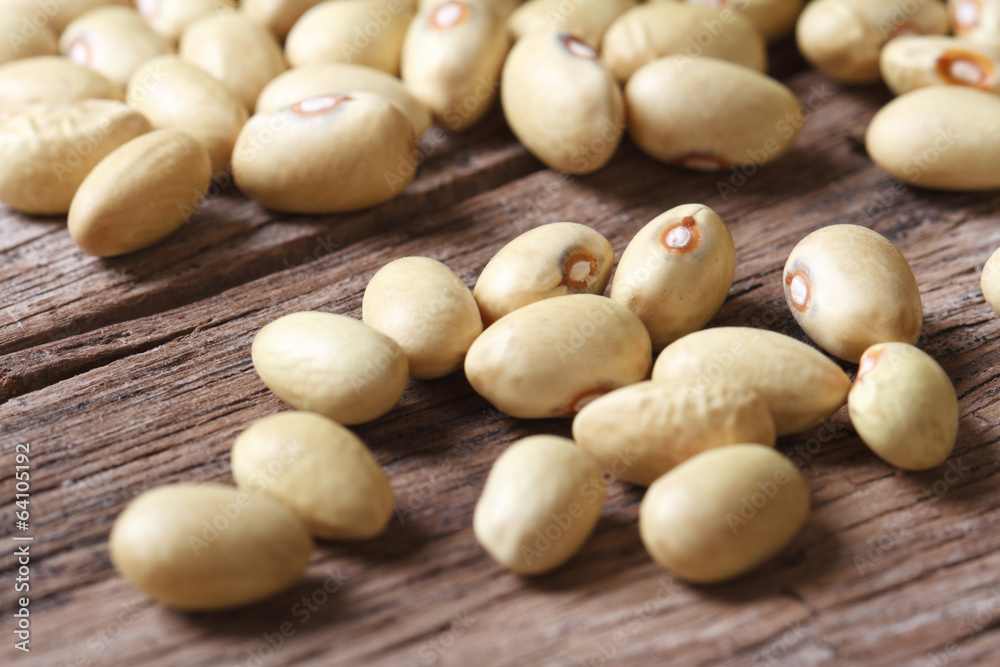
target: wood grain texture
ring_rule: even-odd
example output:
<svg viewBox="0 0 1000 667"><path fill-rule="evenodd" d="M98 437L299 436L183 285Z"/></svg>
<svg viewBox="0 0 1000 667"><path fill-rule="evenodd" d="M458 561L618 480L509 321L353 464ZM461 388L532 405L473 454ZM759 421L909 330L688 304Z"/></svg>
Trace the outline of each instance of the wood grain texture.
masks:
<svg viewBox="0 0 1000 667"><path fill-rule="evenodd" d="M273 217L230 193L217 198L180 237L133 257L106 263L80 257L57 222L0 218L2 306L19 320L0 330L2 498L12 498L14 443L32 443L33 653L25 659L10 646L14 562L7 549L0 560L0 662L37 665L854 665L990 664L1000 647L1000 493L999 320L981 299L978 269L1000 241L999 194L942 194L900 187L872 165L848 135L888 99L884 90L839 90L814 73L799 73L788 80L803 101L825 86L830 98L816 105L792 153L749 177L722 196L716 175L686 173L657 164L626 143L607 168L591 176L568 178L539 167L494 119L440 159L444 186L420 182L435 175L431 164L400 202L335 223L356 230L314 253L331 222ZM250 364L249 344L257 329L280 315L308 308L359 316L363 288L376 269L397 256L426 255L445 262L471 286L485 262L511 237L540 224L566 219L593 226L609 237L619 255L640 226L664 210L694 200L712 206L730 224L737 247L737 275L729 299L711 324L764 326L804 339L784 305L779 277L787 254L803 235L826 224L863 223L888 236L912 263L924 298L925 330L920 344L949 371L961 399L960 441L947 465L922 473L901 473L882 463L858 441L843 409L814 431L779 440L779 447L804 470L815 504L805 529L781 555L757 571L728 585L686 586L655 566L641 548L636 522L640 490L615 482L595 535L565 568L528 580L501 571L477 545L471 530L472 510L493 459L513 440L532 433L570 434L568 420L522 421L505 417L474 394L460 373L435 381L411 381L400 405L382 419L355 429L386 468L397 495L397 516L383 536L362 545L320 544L306 579L285 595L227 614L178 614L151 603L111 570L106 543L111 523L128 501L150 487L177 481L230 481L228 452L237 433L253 420L286 408L261 385ZM0 536L10 545L11 526L5 521Z"/></svg>

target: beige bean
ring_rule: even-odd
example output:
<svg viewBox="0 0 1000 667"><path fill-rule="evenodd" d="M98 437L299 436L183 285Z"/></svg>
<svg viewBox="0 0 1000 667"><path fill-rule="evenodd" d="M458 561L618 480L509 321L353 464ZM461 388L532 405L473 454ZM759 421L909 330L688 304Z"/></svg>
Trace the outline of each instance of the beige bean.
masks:
<svg viewBox="0 0 1000 667"><path fill-rule="evenodd" d="M1000 250L996 250L990 257L983 267L981 278L981 287L985 301L1000 316Z"/></svg>
<svg viewBox="0 0 1000 667"><path fill-rule="evenodd" d="M271 31L280 42L285 39L294 25L307 10L318 4L322 0L241 0L240 9L245 12L254 20Z"/></svg>
<svg viewBox="0 0 1000 667"><path fill-rule="evenodd" d="M236 140L248 117L247 109L226 86L207 73L176 56L168 55L149 60L137 69L127 85L127 100L130 105L145 115L156 129L175 128L188 133L200 141L207 149L211 158L213 174L221 174L228 169Z"/></svg>
<svg viewBox="0 0 1000 667"><path fill-rule="evenodd" d="M413 125L415 137L420 137L431 125L431 113L403 85L399 79L373 68L343 63L325 63L290 69L273 80L263 89L257 101L257 112L262 113L273 112L308 98L348 91L373 93L379 95L397 106L409 119Z"/></svg>
<svg viewBox="0 0 1000 667"><path fill-rule="evenodd" d="M840 367L817 350L788 336L771 331L746 327L718 327L689 334L664 349L657 359L651 376L654 381L680 381L699 387L707 387L719 381L738 383L756 392L769 405L778 436L801 432L817 425L843 405L850 387L850 380Z"/></svg>
<svg viewBox="0 0 1000 667"><path fill-rule="evenodd" d="M769 42L774 42L790 34L794 29L796 21L803 8L804 0L725 0L680 0L695 4L707 5L724 11L727 9L740 12Z"/></svg>
<svg viewBox="0 0 1000 667"><path fill-rule="evenodd" d="M529 0L512 11L505 24L514 41L534 32L564 31L574 35L595 50L600 48L603 35L615 19L626 11L638 5L638 0L575 0L571 3L564 0Z"/></svg>
<svg viewBox="0 0 1000 667"><path fill-rule="evenodd" d="M179 53L182 58L210 74L225 85L243 104L250 112L254 110L258 97L265 86L287 68L280 45L270 32L241 12L226 12L201 18L186 29L180 41Z"/></svg>
<svg viewBox="0 0 1000 667"><path fill-rule="evenodd" d="M303 573L311 556L313 544L305 527L292 510L269 497L251 494L218 484L170 484L147 491L131 502L115 521L109 539L110 557L117 571L133 585L169 607L191 611L227 609L246 605L276 594L290 587Z"/></svg>
<svg viewBox="0 0 1000 667"><path fill-rule="evenodd" d="M538 227L520 235L504 246L485 266L475 286L474 293L485 325L490 325L505 315L519 308L544 299L580 293L603 294L611 274L614 261L614 248L600 233L587 226L569 222L557 222Z"/></svg>
<svg viewBox="0 0 1000 667"><path fill-rule="evenodd" d="M964 40L941 36L901 36L890 41L881 51L880 68L883 80L892 91L898 95L923 87L935 85L951 85L966 86L1000 94L1000 80L997 75L1000 64L1000 55L991 49Z"/></svg>
<svg viewBox="0 0 1000 667"><path fill-rule="evenodd" d="M965 40L995 49L1000 49L1000 0L948 0L949 18L954 34Z"/></svg>
<svg viewBox="0 0 1000 667"><path fill-rule="evenodd" d="M938 466L947 459L956 442L959 422L959 410L955 390L946 373L934 359L914 346L904 343L891 342L872 346L862 356L857 377L848 396L848 404L851 421L859 436L872 451L891 465L907 470L924 470Z"/></svg>
<svg viewBox="0 0 1000 667"><path fill-rule="evenodd" d="M151 27L172 42L176 44L187 27L204 17L215 14L219 14L236 8L236 0L136 0L136 7L138 11Z"/></svg>
<svg viewBox="0 0 1000 667"><path fill-rule="evenodd" d="M842 224L827 226L811 233L794 247L784 267L783 280L785 298L791 312L804 331L815 343L834 356L856 363L868 347L878 343L893 341L916 343L922 327L922 306L919 288L911 268L905 258L890 241L873 230L857 225Z"/></svg>
<svg viewBox="0 0 1000 667"><path fill-rule="evenodd" d="M794 121L802 108L792 91L779 82L744 67L709 58L690 60L683 56L671 56L651 62L639 69L628 82L625 93L630 135L639 147L654 158L669 164L702 171L726 169L733 165L757 167L778 158L788 150L802 125Z"/></svg>
<svg viewBox="0 0 1000 667"><path fill-rule="evenodd" d="M124 100L125 96L122 88L94 70L77 64L59 56L39 56L10 62L0 66L0 109L24 104L41 103L70 103L93 99Z"/></svg>
<svg viewBox="0 0 1000 667"><path fill-rule="evenodd" d="M474 513L473 526L476 539L495 561L505 568L519 574L530 575L551 571L569 560L588 538L600 517L607 496L601 470L591 457L566 438L539 434L517 441L501 454L492 467Z"/></svg>
<svg viewBox="0 0 1000 667"><path fill-rule="evenodd" d="M640 506L639 523L640 535L647 550L655 561L681 579L695 583L714 583L728 580L753 570L785 548L804 525L810 509L809 489L801 474L787 458L770 448L752 444L740 444L704 452L683 463L651 485Z"/></svg>
<svg viewBox="0 0 1000 667"><path fill-rule="evenodd" d="M523 0L478 0L484 5L489 6L497 16L502 19L506 19L519 7ZM419 10L438 4L441 0L411 0L411 3Z"/></svg>
<svg viewBox="0 0 1000 667"><path fill-rule="evenodd" d="M233 156L233 169L236 182L243 192L266 207L294 213L330 213L358 210L389 200L401 192L413 178L416 164L410 162L417 153L411 122L396 106L377 95L351 92L309 98L273 113L254 115L241 132ZM400 164L411 166L401 171Z"/></svg>
<svg viewBox="0 0 1000 667"><path fill-rule="evenodd" d="M283 412L256 421L237 437L231 452L233 479L241 489L270 496L293 510L316 538L331 540L365 540L381 534L392 517L394 505L393 493L388 479L363 442L348 429L322 416L306 412Z"/></svg>
<svg viewBox="0 0 1000 667"><path fill-rule="evenodd" d="M289 32L285 47L285 53L290 64L295 67L321 63L349 63L376 68L393 75L398 75L403 42L409 25L414 15L413 9L402 0L327 0L307 10Z"/></svg>
<svg viewBox="0 0 1000 667"><path fill-rule="evenodd" d="M725 60L759 72L767 70L766 44L763 38L751 24L737 12L678 2L653 2L639 5L618 17L605 33L601 49L603 60L610 71L624 84L640 67L661 57L675 55L680 56L672 65L679 75L694 60L702 57Z"/></svg>
<svg viewBox="0 0 1000 667"><path fill-rule="evenodd" d="M519 40L512 49L503 68L501 91L504 114L514 134L536 157L553 169L574 174L586 174L598 170L610 160L620 143L625 123L624 103L619 85L602 65L591 48L571 34L564 32L535 32Z"/></svg>
<svg viewBox="0 0 1000 667"><path fill-rule="evenodd" d="M34 12L27 5L11 4L12 5L0 4L0 34L7 37L0 40L0 65L17 60L41 56L53 56L58 54L58 37L48 25L37 26L32 20Z"/></svg>
<svg viewBox="0 0 1000 667"><path fill-rule="evenodd" d="M654 350L659 350L681 337L704 327L726 300L735 272L735 247L727 225L712 209L700 204L689 204L676 207L658 216L642 228L630 242L622 256L611 287L610 297L631 310L642 320L650 335Z"/></svg>
<svg viewBox="0 0 1000 667"><path fill-rule="evenodd" d="M571 417L595 397L645 378L651 361L651 348L648 335L638 318L625 308L605 297L589 294L577 294L538 301L518 309L490 326L471 346L465 360L466 375L473 388L497 408L514 417L525 418Z"/></svg>
<svg viewBox="0 0 1000 667"><path fill-rule="evenodd" d="M802 54L814 67L831 78L846 84L871 84L880 80L879 57L884 44L898 35L944 35L948 28L947 10L940 0L926 0L922 2L906 2L902 0L816 0L807 4L799 19L796 30L797 43Z"/></svg>
<svg viewBox="0 0 1000 667"><path fill-rule="evenodd" d="M995 120L1000 117L1000 98L995 94L959 86L929 86L900 96L881 109L872 120L865 135L868 155L884 170L904 183L927 188L960 191L1000 189L1000 162L995 158L1000 152L1000 127Z"/></svg>
<svg viewBox="0 0 1000 667"><path fill-rule="evenodd" d="M14 208L27 213L45 215L65 214L82 182L102 159L120 146L152 129L147 119L121 102L105 100L91 100L72 104L34 104L0 112L0 200Z"/></svg>
<svg viewBox="0 0 1000 667"><path fill-rule="evenodd" d="M300 312L284 316L263 327L254 338L251 351L254 367L264 384L280 398L296 409L320 414L342 424L352 425L373 420L389 411L402 396L408 377L407 359L397 344L387 336L350 317L323 312Z"/></svg>
<svg viewBox="0 0 1000 667"><path fill-rule="evenodd" d="M439 261L423 257L404 257L386 264L369 281L363 297L362 318L365 323L395 340L407 357L411 378L430 379L442 377L462 368L465 356L473 341L482 333L483 326L477 304L466 284L450 269Z"/></svg>
<svg viewBox="0 0 1000 667"><path fill-rule="evenodd" d="M211 182L211 163L206 149L196 139L178 130L168 129L155 131L132 140L112 152L93 169L81 185L73 199L68 213L68 230L75 242L87 253L102 257L116 256L145 248L163 239L181 227L201 203Z"/></svg>
<svg viewBox="0 0 1000 667"><path fill-rule="evenodd" d="M449 131L460 132L473 126L491 108L496 97L501 72L509 47L509 41L501 17L480 0L441 0L422 8L411 22L404 42L401 63L401 75L407 89L432 112L435 119Z"/></svg>
<svg viewBox="0 0 1000 667"><path fill-rule="evenodd" d="M600 466L622 480L646 487L680 463L706 450L741 443L757 443L773 447L776 438L774 422L767 403L751 390L739 384L722 382L702 388L683 384L647 381L621 388L596 399L581 410L573 420L573 437L582 449L592 455Z"/></svg>
<svg viewBox="0 0 1000 667"><path fill-rule="evenodd" d="M155 57L174 52L168 40L151 28L136 11L130 8L117 6L108 6L91 11L72 22L60 36L60 52L73 62L93 69L120 86L125 86L133 73L142 63Z"/></svg>
<svg viewBox="0 0 1000 667"><path fill-rule="evenodd" d="M133 6L131 0L4 0L0 3L19 7L23 11L29 12L32 17L38 16L40 20L44 18L46 26L54 32L58 37L72 21L83 15L99 8L112 5L129 7Z"/></svg>

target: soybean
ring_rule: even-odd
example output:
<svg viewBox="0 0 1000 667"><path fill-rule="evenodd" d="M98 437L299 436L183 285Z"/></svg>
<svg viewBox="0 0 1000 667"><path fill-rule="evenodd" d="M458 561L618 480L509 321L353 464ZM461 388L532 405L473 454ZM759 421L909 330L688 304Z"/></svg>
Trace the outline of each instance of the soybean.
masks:
<svg viewBox="0 0 1000 667"><path fill-rule="evenodd" d="M647 328L655 351L661 349L680 337L704 327L725 301L735 275L735 248L731 234L726 224L712 209L700 204L688 204L676 207L658 216L642 228L630 242L621 258L611 287L610 298L620 303L636 314Z"/></svg>
<svg viewBox="0 0 1000 667"><path fill-rule="evenodd" d="M955 35L965 40L995 49L1000 49L1000 0L948 0L949 19Z"/></svg>
<svg viewBox="0 0 1000 667"><path fill-rule="evenodd" d="M0 65L16 60L40 56L53 56L58 54L58 38L51 28L46 25L38 26L32 22L33 11L29 5L1 5L0 10L0 35L18 35L17 40L9 39L0 40ZM31 32L24 30L25 20L32 28Z"/></svg>
<svg viewBox="0 0 1000 667"><path fill-rule="evenodd" d="M801 432L817 425L843 405L850 387L850 379L838 365L817 350L792 338L776 332L746 327L718 327L689 334L664 349L657 358L652 375L654 381L684 382L699 387L707 387L719 382L737 383L754 391L769 405L778 436Z"/></svg>
<svg viewBox="0 0 1000 667"><path fill-rule="evenodd" d="M869 348L861 358L859 372L847 400L851 421L860 438L881 458L892 465L907 470L924 470L938 466L946 460L956 442L959 423L959 410L955 390L946 373L934 359L914 346L904 343L882 343Z"/></svg>
<svg viewBox="0 0 1000 667"><path fill-rule="evenodd" d="M0 109L24 104L41 103L69 103L95 99L104 99L122 101L126 98L122 88L98 72L57 56L41 56L13 61L0 66Z"/></svg>
<svg viewBox="0 0 1000 667"><path fill-rule="evenodd" d="M253 365L264 384L280 398L296 409L319 414L342 424L351 425L373 420L389 411L402 396L408 377L407 357L391 338L350 317L322 312L298 312L280 318L263 327L255 336L251 349Z"/></svg>
<svg viewBox="0 0 1000 667"><path fill-rule="evenodd" d="M202 18L214 14L220 14L236 8L236 0L136 0L136 7L138 11L151 27L169 40L172 44L176 44L188 26Z"/></svg>
<svg viewBox="0 0 1000 667"><path fill-rule="evenodd" d="M563 0L529 0L516 8L510 15L506 23L508 31L515 41L533 32L565 31L573 35L595 50L600 48L603 35L615 19L626 11L638 5L637 0L582 0L569 5Z"/></svg>
<svg viewBox="0 0 1000 667"><path fill-rule="evenodd" d="M704 452L683 463L651 485L641 503L639 517L640 536L648 552L656 562L679 578L694 583L717 583L740 576L759 566L782 550L802 528L810 509L809 489L803 477L788 459L771 448L752 444L739 444Z"/></svg>
<svg viewBox="0 0 1000 667"><path fill-rule="evenodd" d="M896 96L918 88L935 85L958 85L989 91L1000 94L1000 81L997 77L997 72L1000 67L1000 56L992 49L954 38L939 36L903 36L890 41L881 52L880 65L882 78Z"/></svg>
<svg viewBox="0 0 1000 667"><path fill-rule="evenodd" d="M318 4L321 0L241 0L240 9L248 14L252 19L272 32L278 40L283 41L287 36L294 25L308 9Z"/></svg>
<svg viewBox="0 0 1000 667"><path fill-rule="evenodd" d="M742 0L735 2L728 0L680 0L696 4L701 4L720 9L721 17L725 17L725 12L737 11L753 25L769 42L774 42L788 35L794 29L796 21L803 8L804 0Z"/></svg>
<svg viewBox="0 0 1000 667"><path fill-rule="evenodd" d="M70 60L80 65L92 68L120 86L125 86L134 72L142 63L155 57L173 52L173 47L168 40L151 28L135 10L127 7L108 6L91 11L72 22L60 36L60 51Z"/></svg>
<svg viewBox="0 0 1000 667"><path fill-rule="evenodd" d="M511 129L525 147L549 167L567 173L584 174L596 171L608 162L619 145L624 130L625 118L624 104L618 84L600 63L593 49L573 35L565 32L536 32L523 37L512 49L503 68L501 85L502 107Z"/></svg>
<svg viewBox="0 0 1000 667"><path fill-rule="evenodd" d="M496 562L507 569L522 575L532 575L551 571L570 559L587 539L600 517L607 496L601 470L593 460L570 440L556 436L540 435L525 438L512 444L494 463L474 512L473 526L476 539Z"/></svg>

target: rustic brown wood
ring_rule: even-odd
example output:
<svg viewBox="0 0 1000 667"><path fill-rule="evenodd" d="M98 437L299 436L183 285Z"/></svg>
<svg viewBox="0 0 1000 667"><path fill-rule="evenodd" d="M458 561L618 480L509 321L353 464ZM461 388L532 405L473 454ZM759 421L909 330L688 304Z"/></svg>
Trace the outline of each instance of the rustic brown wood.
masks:
<svg viewBox="0 0 1000 667"><path fill-rule="evenodd" d="M0 329L0 437L4 507L13 495L13 445L32 443L32 653L26 659L11 648L14 562L6 549L0 561L0 663L51 665L478 665L482 664L627 665L990 664L1000 647L1000 477L997 473L1000 433L1000 321L982 301L979 267L1000 242L999 194L945 194L898 187L848 138L852 127L865 124L888 94L878 89L842 91L807 72L789 80L802 99L823 85L834 94L815 108L793 152L720 195L719 177L666 169L626 144L607 168L591 176L570 179L540 168L495 121L467 137L397 203L335 223L355 229L327 247L316 245L334 230L325 220L275 218L227 193L213 202L195 227L143 254L105 263L80 258L57 222L0 218L2 302L23 325ZM598 529L579 555L554 574L524 580L498 569L471 535L472 510L492 461L513 439L532 433L570 434L567 420L521 421L503 416L474 394L460 373L438 381L411 382L399 406L379 421L357 428L393 481L400 511L384 535L366 544L320 544L307 578L291 591L250 608L226 614L180 615L153 604L112 572L105 543L111 522L128 501L147 488L180 480L229 482L228 451L236 434L252 420L285 408L258 380L249 361L249 341L260 326L287 312L313 308L357 315L365 283L383 263L418 253L445 261L471 286L487 258L513 236L540 223L574 219L606 233L619 253L640 226L667 207L698 200L715 208L731 225L738 251L737 281L712 325L745 324L776 329L804 339L784 306L779 279L785 256L810 230L840 221L867 224L892 239L913 264L924 298L925 330L921 343L953 377L962 404L961 439L949 464L925 473L899 473L878 460L857 440L843 409L819 428L778 444L805 471L815 506L803 533L774 561L733 583L701 588L678 583L646 557L636 530L639 490L615 482ZM8 521L0 534L11 545Z"/></svg>

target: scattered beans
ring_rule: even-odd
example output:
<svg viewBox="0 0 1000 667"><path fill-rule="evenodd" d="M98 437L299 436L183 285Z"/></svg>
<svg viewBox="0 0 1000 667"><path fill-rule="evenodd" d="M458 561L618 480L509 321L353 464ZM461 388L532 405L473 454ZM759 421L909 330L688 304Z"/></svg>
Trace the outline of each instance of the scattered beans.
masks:
<svg viewBox="0 0 1000 667"><path fill-rule="evenodd" d="M472 344L465 361L466 376L474 389L496 407L512 416L522 418L571 417L595 397L645 378L650 364L651 348L648 335L640 320L626 308L607 298L590 294L576 294L539 301L516 310L492 325Z"/></svg>
<svg viewBox="0 0 1000 667"><path fill-rule="evenodd" d="M253 111L261 90L272 80L287 69L280 45L271 33L241 12L226 12L208 16L197 21L185 30L180 41L179 53L182 58L205 71L226 85L249 111Z"/></svg>
<svg viewBox="0 0 1000 667"><path fill-rule="evenodd" d="M603 35L614 20L624 12L638 5L637 0L605 0L601 2L583 2L574 5L567 12L565 0L529 0L512 11L506 24L511 36L515 41L530 33L558 31L571 33L595 50L600 48Z"/></svg>
<svg viewBox="0 0 1000 667"><path fill-rule="evenodd" d="M206 147L211 158L213 174L224 173L228 168L236 139L249 116L246 108L225 85L197 67L173 55L166 55L148 61L137 69L127 85L127 98L129 105L144 114L157 129L175 128L190 134Z"/></svg>
<svg viewBox="0 0 1000 667"><path fill-rule="evenodd" d="M125 96L122 88L94 70L77 64L59 56L42 56L13 61L0 66L0 108L33 103L70 103L93 99L124 100Z"/></svg>
<svg viewBox="0 0 1000 667"><path fill-rule="evenodd" d="M554 436L543 435L528 437L512 444L494 463L475 509L473 525L476 538L493 559L507 569L522 575L539 574L553 570L571 558L580 548L595 527L604 505L606 492L601 470L593 460L570 440Z"/></svg>
<svg viewBox="0 0 1000 667"><path fill-rule="evenodd" d="M363 442L348 429L322 416L305 412L282 412L257 421L239 435L232 449L231 459L234 479L240 488L272 497L293 510L316 538L332 540L360 540L372 538L383 532L393 514L394 498L388 479Z"/></svg>
<svg viewBox="0 0 1000 667"><path fill-rule="evenodd" d="M904 183L932 189L968 191L1000 188L1000 162L995 158L1000 152L1000 134L995 120L1000 116L1000 97L991 93L958 86L931 86L912 91L893 100L875 115L867 129L866 144L869 155L881 168Z"/></svg>
<svg viewBox="0 0 1000 667"><path fill-rule="evenodd" d="M949 18L954 34L964 40L1000 50L1000 0L948 0Z"/></svg>
<svg viewBox="0 0 1000 667"><path fill-rule="evenodd" d="M285 47L285 53L290 64L295 67L312 64L331 62L351 63L380 69L392 75L398 75L403 42L409 25L414 15L413 9L402 0L327 0L307 10L289 32Z"/></svg>
<svg viewBox="0 0 1000 667"><path fill-rule="evenodd" d="M681 579L696 583L716 583L737 577L757 567L781 551L801 529L809 513L810 503L808 486L794 465L781 454L770 448L752 444L740 444L704 452L681 464L651 485L640 506L639 525L642 542L655 561Z"/></svg>
<svg viewBox="0 0 1000 667"><path fill-rule="evenodd" d="M889 88L897 95L919 88L934 85L960 85L1000 93L1000 81L997 77L997 72L1000 67L1000 56L991 49L951 37L935 36L903 36L890 41L881 52L880 65L882 77Z"/></svg>
<svg viewBox="0 0 1000 667"><path fill-rule="evenodd" d="M323 312L300 312L284 316L263 327L254 338L251 353L254 367L264 384L280 398L296 409L320 414L342 424L357 424L373 420L389 411L402 396L408 377L407 357L391 338L350 317Z"/></svg>
<svg viewBox="0 0 1000 667"><path fill-rule="evenodd" d="M818 345L834 356L854 363L873 344L892 341L916 343L922 327L922 304L918 285L908 262L895 246L880 234L862 226L843 224L824 227L810 234L795 246L784 267L783 281L785 298L791 312L806 334Z"/></svg>
<svg viewBox="0 0 1000 667"><path fill-rule="evenodd" d="M480 0L440 0L422 7L410 25L403 45L401 75L407 89L431 111L437 121L450 131L459 132L470 128L490 109L496 97L500 74L509 48L509 41L501 17Z"/></svg>
<svg viewBox="0 0 1000 667"><path fill-rule="evenodd" d="M270 30L278 40L283 41L287 36L294 25L307 10L318 4L321 0L241 0L240 9L258 23Z"/></svg>
<svg viewBox="0 0 1000 667"><path fill-rule="evenodd" d="M369 282L364 294L362 309L364 323L395 340L407 357L411 377L425 379L442 377L462 368L466 353L483 328L477 304L466 284L445 265L435 260L423 257L407 257L392 261L380 269Z"/></svg>
<svg viewBox="0 0 1000 667"><path fill-rule="evenodd" d="M102 159L120 146L152 129L145 117L120 102L105 100L91 100L72 104L35 104L0 112L0 200L14 208L27 213L45 215L65 214L81 183Z"/></svg>
<svg viewBox="0 0 1000 667"><path fill-rule="evenodd" d="M641 4L621 15L607 30L602 43L602 58L611 72L624 84L642 66L663 56L678 55L684 58L672 61L672 66L679 75L695 59L702 57L725 60L762 73L767 69L766 43L759 32L739 13L727 9L723 14L716 8L684 3L663 1ZM699 110L703 104L689 105Z"/></svg>
<svg viewBox="0 0 1000 667"><path fill-rule="evenodd" d="M1000 316L1000 250L993 253L983 267L981 278L981 287L985 300L996 313Z"/></svg>
<svg viewBox="0 0 1000 667"><path fill-rule="evenodd" d="M522 234L504 246L485 266L475 286L474 293L484 324L488 326L510 312L527 305L545 299L579 293L603 294L611 274L614 258L612 245L599 232L578 223L559 222L538 227Z"/></svg>
<svg viewBox="0 0 1000 667"><path fill-rule="evenodd" d="M751 390L739 384L722 382L702 388L682 384L647 381L621 388L596 399L581 410L573 420L573 437L582 449L592 455L600 466L622 480L646 487L680 463L708 449L741 443L757 443L773 447L775 440L775 426L767 403Z"/></svg>
<svg viewBox="0 0 1000 667"><path fill-rule="evenodd" d="M603 167L618 148L624 129L625 111L621 92L617 83L598 61L597 55L588 45L566 32L535 32L524 37L514 45L503 68L501 92L504 112L512 131L533 154L553 169L574 174L590 173Z"/></svg>
<svg viewBox="0 0 1000 667"><path fill-rule="evenodd" d="M134 72L142 63L155 57L173 52L173 48L166 38L158 33L132 8L118 6L106 6L89 12L73 21L60 36L60 49L62 54L77 64L92 68L120 86L125 86Z"/></svg>
<svg viewBox="0 0 1000 667"><path fill-rule="evenodd" d="M881 458L892 465L907 470L922 470L936 467L945 461L953 448L957 437L959 418L957 398L953 385L945 372L933 358L912 345L894 342L875 345L866 351L861 359L857 378L849 394L848 403L851 421L862 440Z"/></svg>
<svg viewBox="0 0 1000 667"><path fill-rule="evenodd" d="M718 8L723 12L723 18L726 11L738 11L770 42L776 41L791 33L804 4L804 0L742 0L735 2L728 0L680 0L696 4L700 4Z"/></svg>
<svg viewBox="0 0 1000 667"><path fill-rule="evenodd" d="M412 126L409 120L396 106L376 94L331 94L308 98L276 112L258 114L251 118L240 134L233 155L233 171L237 185L250 197L269 208L296 213L330 213L358 210L386 201L401 192L412 179L415 172L408 170L397 176L400 161L405 162L416 150Z"/></svg>
<svg viewBox="0 0 1000 667"><path fill-rule="evenodd" d="M743 327L718 327L689 334L664 349L657 359L652 372L652 380L682 381L700 387L706 387L720 381L739 383L757 393L769 405L778 436L797 433L817 425L843 405L850 387L850 379L835 363L815 349L790 337L772 331Z"/></svg>
<svg viewBox="0 0 1000 667"><path fill-rule="evenodd" d="M789 121L799 113L800 105L793 92L779 82L744 67L709 58L691 60L683 56L673 56L652 61L638 70L630 79L625 90L630 135L639 147L654 158L669 164L702 171L726 169L733 165L758 166L780 157L791 145L801 126Z"/></svg>
<svg viewBox="0 0 1000 667"><path fill-rule="evenodd" d="M214 14L218 15L236 8L236 0L136 0L136 7L139 13L149 24L152 28L165 37L172 43L176 44L187 27L204 17Z"/></svg>
<svg viewBox="0 0 1000 667"><path fill-rule="evenodd" d="M301 576L310 558L313 545L306 528L291 510L271 498L239 491L235 488L214 484L170 484L147 491L132 501L116 520L111 531L109 547L112 562L119 573L140 590L170 607L192 611L226 609L249 604L285 590Z"/></svg>
<svg viewBox="0 0 1000 667"><path fill-rule="evenodd" d="M636 314L647 328L655 351L661 349L680 337L704 327L726 300L735 272L735 247L728 227L713 210L700 204L688 204L676 207L658 216L642 228L630 242L620 260L611 288L610 297Z"/></svg>
<svg viewBox="0 0 1000 667"><path fill-rule="evenodd" d="M151 132L130 141L112 152L93 169L82 183L72 201L68 216L68 230L75 242L87 253L102 257L110 257L135 251L151 245L171 234L182 226L202 201L211 181L211 163L206 149L196 139L178 130L169 129Z"/></svg>
<svg viewBox="0 0 1000 667"><path fill-rule="evenodd" d="M31 7L26 5L0 5L0 34L9 38L0 40L0 65L16 60L40 56L53 56L58 54L58 37L47 25L38 26L31 22L33 12ZM25 19L33 27L31 32L23 30Z"/></svg>
<svg viewBox="0 0 1000 667"><path fill-rule="evenodd" d="M913 11L907 11L898 0L816 0L807 4L799 19L796 33L799 49L804 57L818 70L837 81L848 84L867 84L879 81L879 56L884 45L898 35L943 35L948 29L947 9L940 0L927 0L915 4Z"/></svg>

